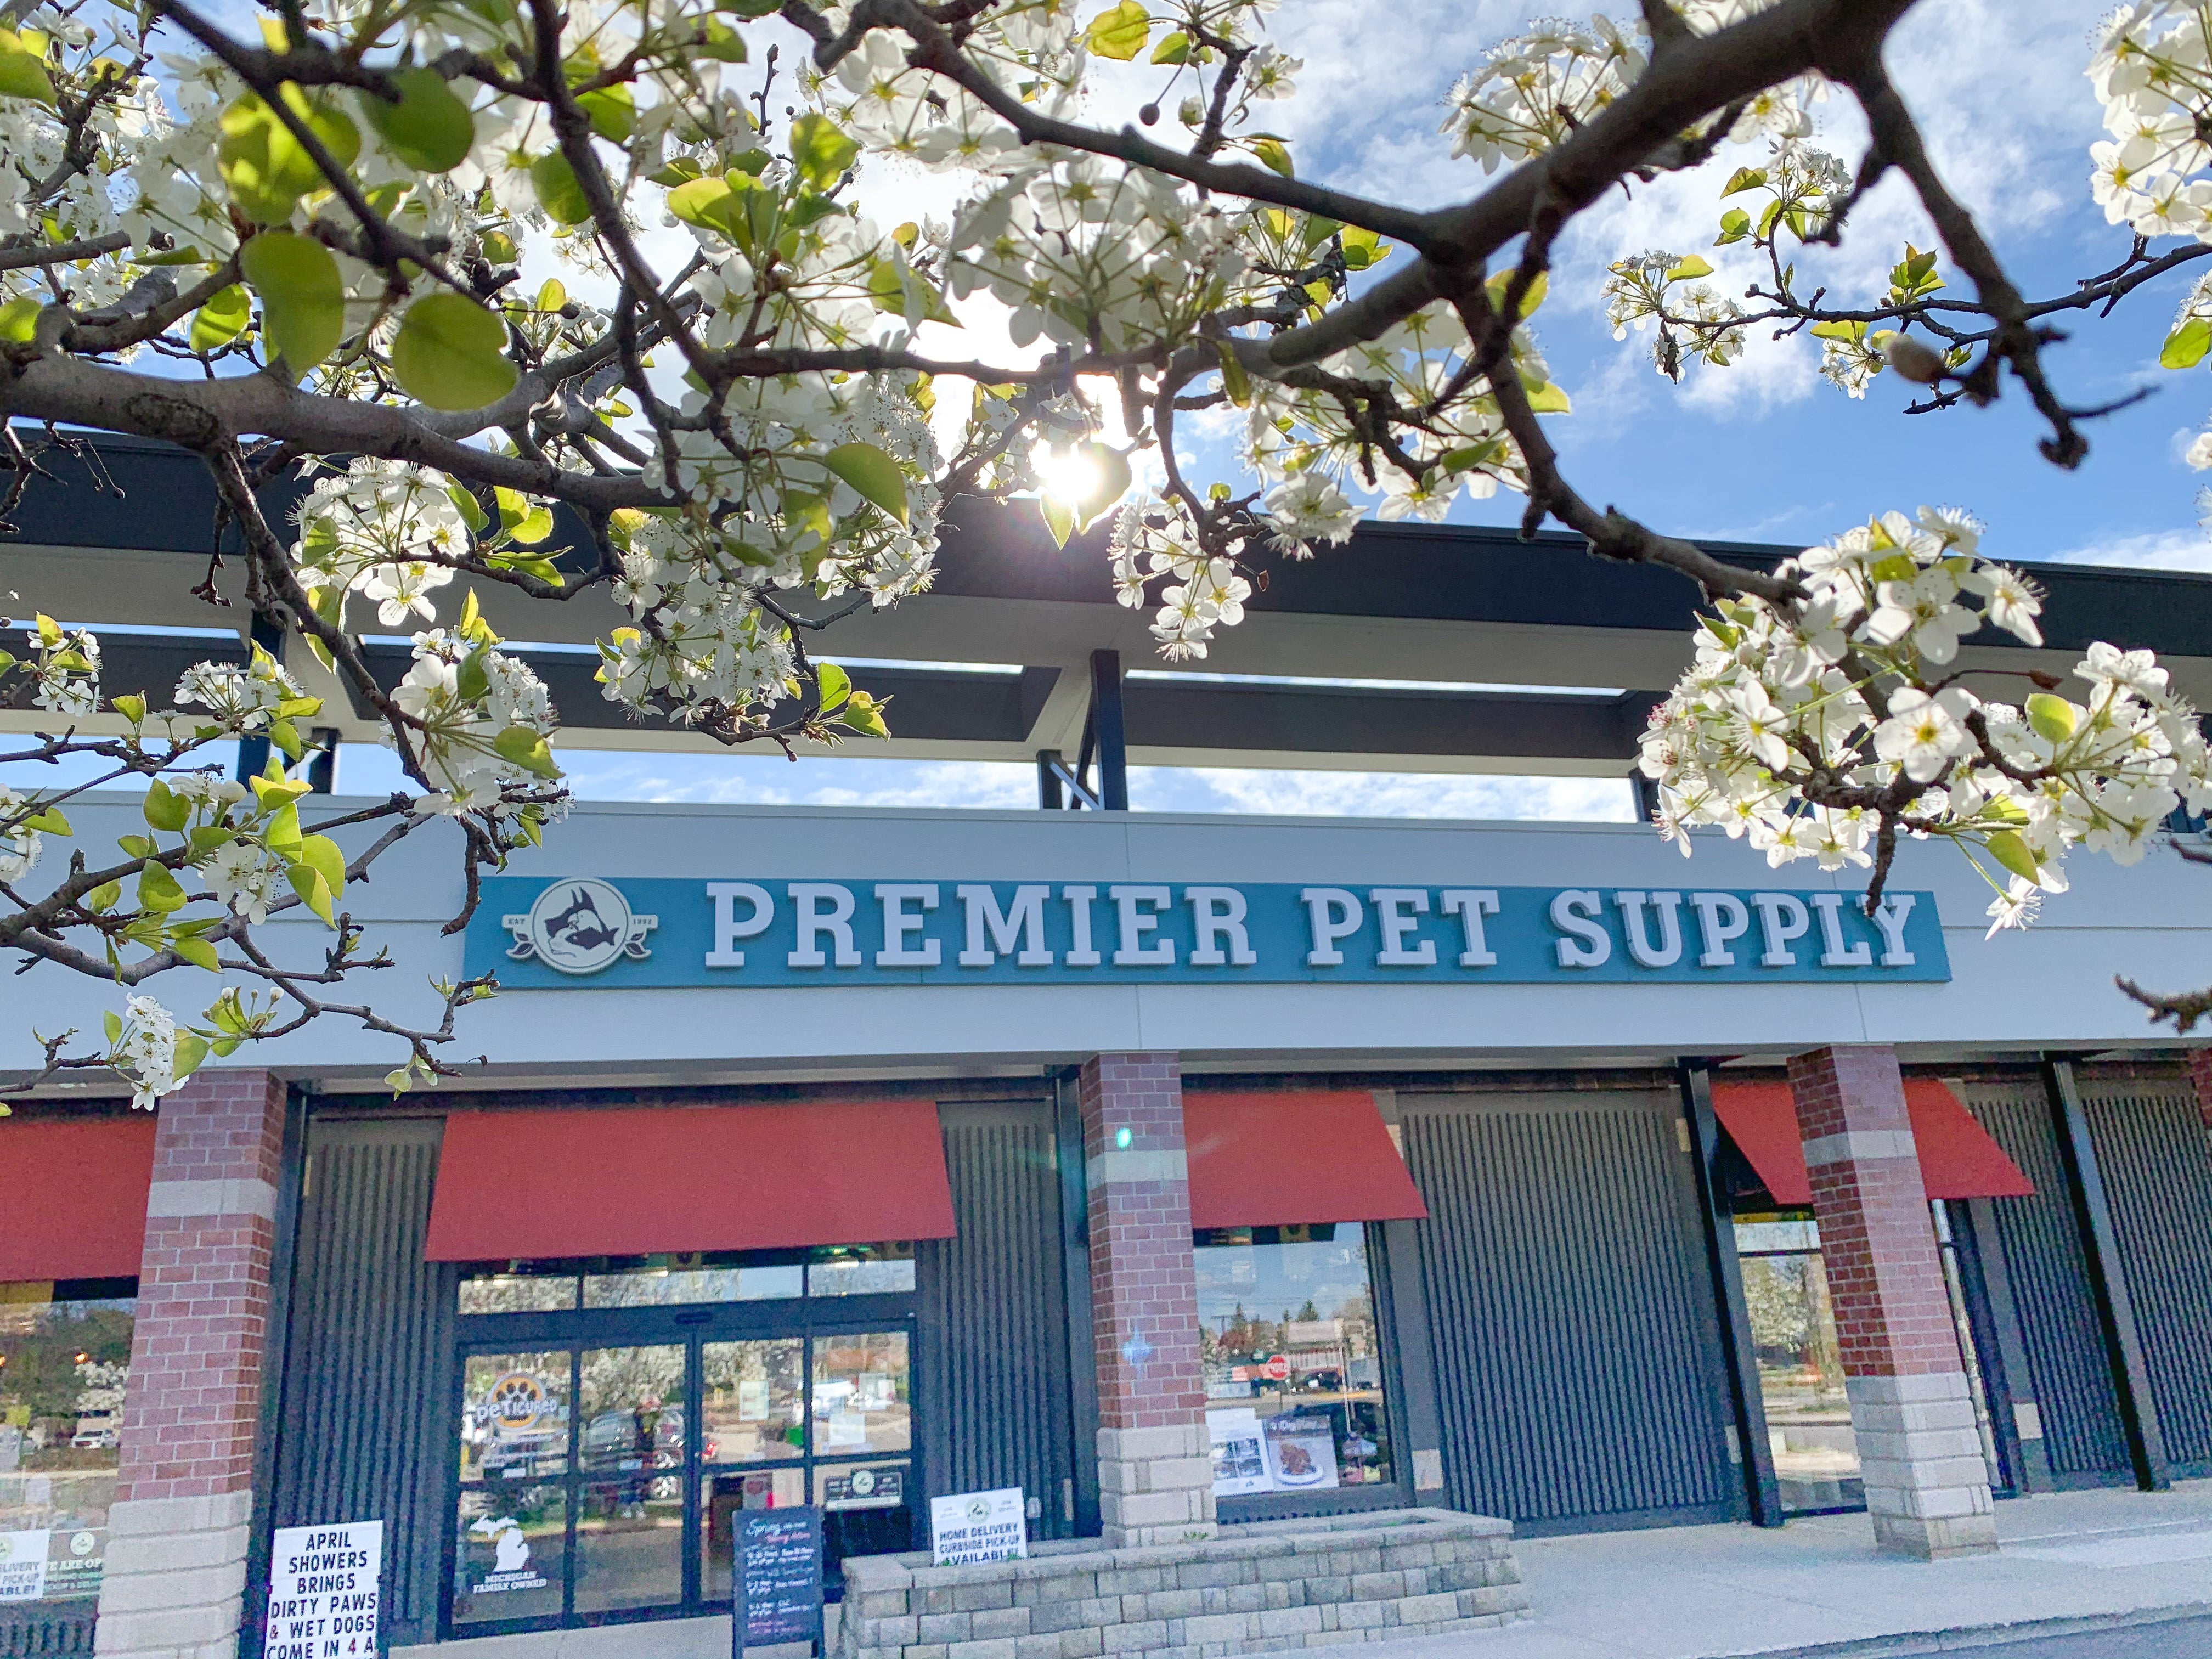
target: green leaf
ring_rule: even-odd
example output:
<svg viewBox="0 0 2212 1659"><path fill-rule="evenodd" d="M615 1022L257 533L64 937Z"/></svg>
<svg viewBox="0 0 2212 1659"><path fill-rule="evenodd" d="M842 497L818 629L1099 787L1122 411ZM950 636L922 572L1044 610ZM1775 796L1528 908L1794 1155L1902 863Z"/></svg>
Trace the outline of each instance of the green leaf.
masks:
<svg viewBox="0 0 2212 1659"><path fill-rule="evenodd" d="M701 40L690 49L700 56L726 63L742 64L748 61L748 52L743 34L712 17L702 20Z"/></svg>
<svg viewBox="0 0 2212 1659"><path fill-rule="evenodd" d="M251 320L251 302L246 289L234 283L216 294L196 312L188 334L188 349L197 352L212 351L234 340L246 330Z"/></svg>
<svg viewBox="0 0 2212 1659"><path fill-rule="evenodd" d="M1808 331L1816 338L1855 342L1864 338L1867 325L1854 321L1823 322L1812 325Z"/></svg>
<svg viewBox="0 0 2212 1659"><path fill-rule="evenodd" d="M864 441L854 441L838 447L822 458L829 471L870 501L905 525L908 520L906 480L895 461L882 449Z"/></svg>
<svg viewBox="0 0 2212 1659"><path fill-rule="evenodd" d="M590 206L574 172L565 157L556 149L538 158L530 168L532 185L540 204L555 223L568 227L582 223L592 218Z"/></svg>
<svg viewBox="0 0 2212 1659"><path fill-rule="evenodd" d="M1985 844L1992 856L2010 872L2031 882L2037 880L2037 861L2024 840L2013 830L2001 830L1988 836Z"/></svg>
<svg viewBox="0 0 2212 1659"><path fill-rule="evenodd" d="M1723 198L1743 191L1755 188L1766 183L1767 176L1764 169L1740 166L1729 178L1721 193Z"/></svg>
<svg viewBox="0 0 2212 1659"><path fill-rule="evenodd" d="M391 70L390 78L401 95L396 104L365 92L357 97L363 115L392 154L406 166L422 173L443 173L459 166L468 155L475 142L475 122L469 106L435 71L422 66Z"/></svg>
<svg viewBox="0 0 2212 1659"><path fill-rule="evenodd" d="M1051 495L1040 496L1040 507L1043 520L1057 546L1064 548L1074 528L1074 514L1072 507Z"/></svg>
<svg viewBox="0 0 2212 1659"><path fill-rule="evenodd" d="M1525 387L1527 398L1532 411L1540 414L1567 414L1571 412L1571 399L1564 389L1554 384L1546 382Z"/></svg>
<svg viewBox="0 0 2212 1659"><path fill-rule="evenodd" d="M1382 242L1377 233L1356 227L1346 226L1341 231L1340 242L1345 264L1348 270L1364 270L1380 263L1393 251L1391 246ZM1546 278L1540 275L1535 292L1540 297Z"/></svg>
<svg viewBox="0 0 2212 1659"><path fill-rule="evenodd" d="M286 873L288 881L296 894L319 918L335 929L333 895L328 883L319 871L303 863L289 866Z"/></svg>
<svg viewBox="0 0 2212 1659"><path fill-rule="evenodd" d="M817 191L827 191L840 180L859 154L860 145L823 115L810 112L794 119L789 129L790 157L801 179Z"/></svg>
<svg viewBox="0 0 2212 1659"><path fill-rule="evenodd" d="M1539 271L1520 301L1517 314L1510 320L1516 325L1534 315L1547 296L1548 289L1548 274ZM1485 285L1492 309L1503 316L1509 289L1516 272L1506 271L1498 273L1487 280Z"/></svg>
<svg viewBox="0 0 2212 1659"><path fill-rule="evenodd" d="M320 167L274 109L254 93L244 93L220 117L222 136L217 147L218 168L239 210L258 223L279 226L289 221L301 198L330 187ZM323 98L310 100L298 86L287 82L279 90L285 107L315 136L340 169L350 168L360 153L359 130L349 118Z"/></svg>
<svg viewBox="0 0 2212 1659"><path fill-rule="evenodd" d="M112 880L100 885L84 896L82 902L87 908L103 913L112 908L120 897L120 883Z"/></svg>
<svg viewBox="0 0 2212 1659"><path fill-rule="evenodd" d="M1720 234L1716 238L1715 246L1724 246L1743 240L1750 234L1751 222L1749 215L1741 209L1731 209L1723 215L1720 222Z"/></svg>
<svg viewBox="0 0 2212 1659"><path fill-rule="evenodd" d="M1127 493L1133 482L1133 472L1126 457L1109 446L1091 440L1073 445L1073 453L1089 463L1095 483L1081 499L1070 503L1075 513L1078 529L1086 528Z"/></svg>
<svg viewBox="0 0 2212 1659"><path fill-rule="evenodd" d="M287 800L270 817L262 834L263 843L271 851L288 857L295 853L302 840L295 801Z"/></svg>
<svg viewBox="0 0 2212 1659"><path fill-rule="evenodd" d="M27 343L33 338L37 318L42 308L39 300L28 295L22 295L9 301L0 307L0 340Z"/></svg>
<svg viewBox="0 0 2212 1659"><path fill-rule="evenodd" d="M184 890L168 868L149 860L141 866L137 884L137 908L163 915L184 907L188 902Z"/></svg>
<svg viewBox="0 0 2212 1659"><path fill-rule="evenodd" d="M404 313L391 347L392 369L403 387L428 407L446 410L477 410L496 402L514 389L520 372L505 354L509 331L497 315L460 293L441 289L415 301Z"/></svg>
<svg viewBox="0 0 2212 1659"><path fill-rule="evenodd" d="M1216 348L1221 372L1224 392L1236 406L1243 407L1250 404L1251 390L1249 374L1237 355L1234 345L1226 340L1217 340Z"/></svg>
<svg viewBox="0 0 2212 1659"><path fill-rule="evenodd" d="M881 705L865 693L855 693L848 702L840 718L842 724L857 732L881 738L889 738L890 733L879 711Z"/></svg>
<svg viewBox="0 0 2212 1659"><path fill-rule="evenodd" d="M833 711L846 701L850 694L850 678L841 666L834 663L823 662L815 665L820 708L825 712Z"/></svg>
<svg viewBox="0 0 2212 1659"><path fill-rule="evenodd" d="M2212 319L2191 316L2166 337L2159 356L2159 365L2168 369L2181 369L2193 367L2203 360L2212 347Z"/></svg>
<svg viewBox="0 0 2212 1659"><path fill-rule="evenodd" d="M155 830L173 833L181 832L190 820L193 810L191 801L178 795L161 780L155 779L149 786L143 805L143 813L149 825Z"/></svg>
<svg viewBox="0 0 2212 1659"><path fill-rule="evenodd" d="M264 343L272 362L280 361L294 381L328 357L341 342L344 325L344 289L339 269L328 250L313 238L288 232L265 232L246 241L239 253L241 273L262 301Z"/></svg>
<svg viewBox="0 0 2212 1659"><path fill-rule="evenodd" d="M560 769L552 757L544 736L526 726L515 726L504 729L494 742L496 753L509 763L545 778L558 777Z"/></svg>
<svg viewBox="0 0 2212 1659"><path fill-rule="evenodd" d="M474 494L465 486L458 483L450 483L447 493L471 534L482 533L489 522L489 516Z"/></svg>
<svg viewBox="0 0 2212 1659"><path fill-rule="evenodd" d="M1711 274L1713 269L1708 262L1699 256L1694 254L1684 257L1666 272L1666 281L1700 278Z"/></svg>
<svg viewBox="0 0 2212 1659"><path fill-rule="evenodd" d="M284 756L289 763L296 763L303 752L303 747L295 726L289 720L277 719L271 722L269 731L270 740Z"/></svg>
<svg viewBox="0 0 2212 1659"><path fill-rule="evenodd" d="M22 820L22 828L59 836L69 836L74 834L68 820L58 808L47 807Z"/></svg>
<svg viewBox="0 0 2212 1659"><path fill-rule="evenodd" d="M118 838L117 844L125 855L134 859L143 860L151 857L156 850L155 844L148 837L135 836L124 836Z"/></svg>
<svg viewBox="0 0 2212 1659"><path fill-rule="evenodd" d="M210 972L221 972L220 963L216 950L203 939L194 935L179 934L171 938L168 948L182 960Z"/></svg>
<svg viewBox="0 0 2212 1659"><path fill-rule="evenodd" d="M1285 178L1294 177L1294 167L1288 148L1278 138L1265 136L1254 143L1252 147L1255 156L1264 167Z"/></svg>
<svg viewBox="0 0 2212 1659"><path fill-rule="evenodd" d="M25 99L54 109L57 106L55 89L40 54L30 49L21 36L12 29L0 28L0 96Z"/></svg>
<svg viewBox="0 0 2212 1659"><path fill-rule="evenodd" d="M1140 0L1120 0L1118 3L1096 15L1083 36L1085 47L1095 55L1121 62L1132 61L1146 45L1152 21Z"/></svg>
<svg viewBox="0 0 2212 1659"><path fill-rule="evenodd" d="M705 176L680 184L668 193L667 207L681 221L715 231L735 246L749 249L753 241L746 204L739 198L740 188L726 177ZM748 192L754 188L748 179L742 188Z"/></svg>
<svg viewBox="0 0 2212 1659"><path fill-rule="evenodd" d="M209 1052L207 1040L187 1030L177 1034L173 1050L173 1076L179 1080L185 1078L204 1062Z"/></svg>
<svg viewBox="0 0 2212 1659"><path fill-rule="evenodd" d="M2028 724L2039 735L2054 743L2062 742L2073 735L2077 726L2076 713L2073 706L2063 698L2051 693L2037 692L2026 698L2025 711Z"/></svg>
<svg viewBox="0 0 2212 1659"><path fill-rule="evenodd" d="M635 101L629 86L620 83L580 94L576 101L590 118L595 134L613 143L625 143L635 129Z"/></svg>
<svg viewBox="0 0 2212 1659"><path fill-rule="evenodd" d="M534 502L520 493L495 485L495 495L502 529L516 542L531 546L543 542L553 532L554 522L551 508Z"/></svg>
<svg viewBox="0 0 2212 1659"><path fill-rule="evenodd" d="M1181 65L1188 60L1191 41L1186 32L1176 30L1165 36L1152 52L1149 60L1152 64Z"/></svg>

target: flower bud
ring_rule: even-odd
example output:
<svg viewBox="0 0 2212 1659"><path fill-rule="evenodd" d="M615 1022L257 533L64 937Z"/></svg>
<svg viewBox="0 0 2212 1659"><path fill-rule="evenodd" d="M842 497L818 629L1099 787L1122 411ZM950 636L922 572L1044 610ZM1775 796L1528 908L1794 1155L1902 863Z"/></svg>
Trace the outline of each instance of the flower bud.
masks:
<svg viewBox="0 0 2212 1659"><path fill-rule="evenodd" d="M1934 386L1942 379L1946 368L1944 356L1902 331L1887 335L1881 347L1887 365L1903 378L1920 385Z"/></svg>

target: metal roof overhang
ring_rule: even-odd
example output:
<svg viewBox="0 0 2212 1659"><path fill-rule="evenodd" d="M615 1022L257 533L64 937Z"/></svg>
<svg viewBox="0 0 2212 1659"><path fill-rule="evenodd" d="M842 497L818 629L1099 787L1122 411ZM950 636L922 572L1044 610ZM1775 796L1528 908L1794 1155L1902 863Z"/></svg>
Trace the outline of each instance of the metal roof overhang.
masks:
<svg viewBox="0 0 2212 1659"><path fill-rule="evenodd" d="M1620 775L1631 765L1646 711L1687 664L1697 590L1671 572L1594 560L1577 537L1547 533L1525 543L1504 528L1365 524L1346 547L1273 567L1239 627L1218 629L1207 658L1181 667L1304 684L1139 674L1125 684L1129 760L1159 764ZM1144 611L1115 604L1102 530L1055 549L1032 511L962 500L950 510L933 588L893 608L848 617L828 637L837 657L879 659L855 675L870 690L896 697L890 744L854 743L842 752L915 758L1030 762L1039 750L1077 750L1087 706L1090 653L1114 648L1127 669L1160 668ZM15 514L20 538L0 542L0 588L53 615L117 628L244 629L245 615L191 597L213 550L214 493L197 459L150 441L100 439L97 465L59 459ZM2179 690L2212 708L2212 578L2040 564L2032 573L2048 592L2046 649L1989 642L1963 650L1961 666L2066 674L2093 639L2157 649ZM599 696L588 653L524 648L564 715L563 742L583 747L714 750L720 745L681 729L635 723ZM599 587L558 605L489 585L478 590L488 618L507 638L554 647L583 646L626 619ZM210 642L117 633L104 640L108 690L165 689ZM371 738L374 727L326 682L331 720L348 738ZM1792 549L1707 542L1715 555L1749 567L1769 566ZM376 646L380 678L404 672L404 648ZM27 730L49 717L0 710L0 729ZM1342 680L1449 683L1447 688L1326 684ZM288 512L297 485L269 490L271 512ZM582 525L565 520L554 544L584 542ZM214 581L237 599L235 558ZM295 660L304 681L325 678Z"/></svg>

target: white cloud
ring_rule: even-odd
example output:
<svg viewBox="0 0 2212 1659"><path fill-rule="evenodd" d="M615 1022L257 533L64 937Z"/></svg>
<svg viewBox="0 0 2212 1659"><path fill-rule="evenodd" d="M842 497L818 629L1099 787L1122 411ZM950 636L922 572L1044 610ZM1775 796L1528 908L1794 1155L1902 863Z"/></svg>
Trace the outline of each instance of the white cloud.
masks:
<svg viewBox="0 0 2212 1659"><path fill-rule="evenodd" d="M2112 537L2053 555L2056 562L2094 564L2146 569L2160 569L2212 573L2212 540L2202 528L2191 528L2146 532Z"/></svg>
<svg viewBox="0 0 2212 1659"><path fill-rule="evenodd" d="M1723 418L1762 415L1772 409L1803 400L1823 384L1819 372L1820 351L1802 335L1776 341L1763 333L1753 333L1741 358L1722 370L1695 364L1687 374L1682 397L1684 404Z"/></svg>
<svg viewBox="0 0 2212 1659"><path fill-rule="evenodd" d="M1627 781L1571 778L1334 772L1278 769L1133 768L1131 774L1132 805L1140 810L1225 812L1298 816L1626 822L1635 819L1632 793Z"/></svg>

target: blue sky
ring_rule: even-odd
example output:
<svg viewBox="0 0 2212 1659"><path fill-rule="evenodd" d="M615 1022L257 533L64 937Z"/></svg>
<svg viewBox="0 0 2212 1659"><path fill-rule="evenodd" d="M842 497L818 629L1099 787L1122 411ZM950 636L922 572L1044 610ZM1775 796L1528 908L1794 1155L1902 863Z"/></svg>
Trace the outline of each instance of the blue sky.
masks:
<svg viewBox="0 0 2212 1659"><path fill-rule="evenodd" d="M2212 402L2204 371L2160 371L2155 355L2191 277L2171 275L2101 322L2083 317L2049 360L2063 394L2079 404L2105 402L2148 382L2154 396L2094 428L2089 460L2069 474L2039 458L2037 422L2014 388L1993 409L1905 417L1905 389L1886 376L1855 401L1819 377L1814 343L1755 341L1743 364L1671 386L1652 370L1644 337L1613 342L1598 298L1605 263L1650 246L1708 253L1737 293L1748 274L1711 246L1725 172L1761 155L1753 146L1730 153L1705 174L1663 182L1589 213L1568 236L1537 334L1576 412L1553 423L1553 436L1582 491L1686 536L1801 543L1820 540L1876 511L1936 501L1966 505L1989 524L1988 550L2021 562L2058 558L2212 570L2212 544L2195 523L2197 478L2180 459ZM1923 0L1894 40L1888 59L1948 178L1976 209L2022 288L2039 298L2117 262L2128 243L2089 200L2087 149L2101 131L2085 67L2090 11L2051 0ZM1437 134L1442 100L1459 73L1539 10L1493 0L1286 0L1270 21L1275 40L1306 60L1297 100L1267 108L1267 123L1291 141L1302 173L1412 204L1434 206L1473 195L1483 177ZM1137 770L1133 804L1156 810L1619 818L1631 815L1626 787L1603 781ZM1022 806L1035 799L1027 769L890 762L572 755L579 791L689 799ZM1933 245L1924 217L1893 179L1863 205L1845 248L1802 260L1843 300L1878 293L1905 240ZM1855 165L1862 129L1839 95L1821 106L1820 142ZM1158 89L1125 71L1098 100L1097 115L1115 118ZM1517 523L1519 496L1455 505L1461 522ZM1222 453L1200 435L1193 441L1201 462Z"/></svg>
<svg viewBox="0 0 2212 1659"><path fill-rule="evenodd" d="M1644 337L1613 342L1598 298L1606 262L1654 246L1711 257L1723 292L1739 292L1750 270L1711 245L1725 173L1763 155L1755 145L1727 151L1713 168L1611 198L1571 228L1536 332L1576 411L1551 423L1572 479L1589 499L1617 503L1663 530L1688 536L1807 544L1889 507L1957 502L1987 521L1986 552L2021 562L2055 558L2212 570L2212 544L2196 523L2197 477L2180 459L2212 404L2205 368L2172 374L2157 368L2156 352L2191 276L2170 275L2102 321L2080 315L2048 359L2061 393L2078 404L2102 403L2148 383L2152 398L2091 428L2092 453L2080 470L2063 473L2036 454L2037 423L2014 386L1995 408L1907 418L1905 389L1885 375L1857 402L1819 378L1814 342L1755 339L1743 363L1671 386L1651 370ZM2084 74L2091 9L2056 0L1922 0L1894 38L1887 58L1942 167L2032 298L2058 293L2118 260L2128 242L2089 201L2087 146L2100 136L2099 112ZM1437 131L1443 94L1486 47L1537 13L1517 0L1286 0L1271 20L1275 40L1306 61L1297 100L1266 107L1267 123L1291 142L1302 173L1418 206L1464 200L1484 179ZM751 756L682 757L568 750L579 794L600 798L1023 807L1036 798L1028 767ZM1131 781L1133 805L1150 810L1625 817L1627 787L1607 781L1139 769ZM1894 178L1860 207L1844 250L1806 254L1800 264L1844 301L1873 295L1906 240L1933 245L1924 218ZM1156 71L1114 70L1093 111L1114 121L1158 91ZM1820 143L1856 164L1862 130L1840 94L1821 106ZM368 791L398 781L386 757L348 750L341 787ZM1516 523L1519 496L1455 505L1460 521ZM864 179L864 191L928 191L933 179ZM1186 425L1201 463L1223 452Z"/></svg>

